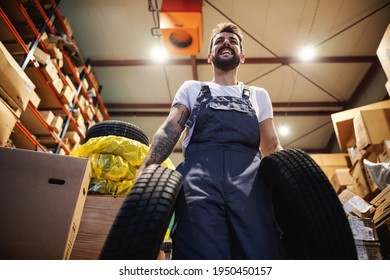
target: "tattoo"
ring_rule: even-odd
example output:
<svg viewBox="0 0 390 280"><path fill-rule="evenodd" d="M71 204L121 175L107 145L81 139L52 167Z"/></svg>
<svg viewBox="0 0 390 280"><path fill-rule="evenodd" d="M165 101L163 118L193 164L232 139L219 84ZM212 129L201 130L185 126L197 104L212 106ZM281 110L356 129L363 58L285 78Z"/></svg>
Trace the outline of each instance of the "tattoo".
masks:
<svg viewBox="0 0 390 280"><path fill-rule="evenodd" d="M177 123L178 124L183 128L184 128L185 124L186 123L189 116L188 110L187 110L186 106L183 105L179 103L176 103L171 106L177 108L181 113L180 117Z"/></svg>
<svg viewBox="0 0 390 280"><path fill-rule="evenodd" d="M142 165L145 166L156 163L156 164L160 164L169 157L179 139L184 128L186 122L189 116L189 112L188 108L184 104L176 103L171 106L174 107L179 111L172 111L172 113L164 123L158 130L154 136L150 149Z"/></svg>
<svg viewBox="0 0 390 280"><path fill-rule="evenodd" d="M173 141L166 137L165 137L161 139L160 139L153 148L150 152L150 160L155 163L161 164L171 153L175 145Z"/></svg>
<svg viewBox="0 0 390 280"><path fill-rule="evenodd" d="M154 137L153 142L148 155L145 160L148 165L154 163L161 164L164 160L168 158L175 146L180 137L182 130L179 130L172 125L168 123L166 125L158 130Z"/></svg>
<svg viewBox="0 0 390 280"><path fill-rule="evenodd" d="M181 115L179 121L178 119L178 124L182 127L184 127L188 118L186 113L184 112L185 111L181 112Z"/></svg>

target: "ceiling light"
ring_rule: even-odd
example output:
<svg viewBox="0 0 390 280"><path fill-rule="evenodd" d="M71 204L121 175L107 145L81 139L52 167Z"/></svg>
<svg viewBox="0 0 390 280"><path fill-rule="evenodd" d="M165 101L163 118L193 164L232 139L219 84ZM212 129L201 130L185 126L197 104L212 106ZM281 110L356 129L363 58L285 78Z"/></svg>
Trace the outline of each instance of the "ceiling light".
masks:
<svg viewBox="0 0 390 280"><path fill-rule="evenodd" d="M278 133L279 131L280 136L287 136L290 132L290 131L289 127L285 125L281 125L279 128Z"/></svg>
<svg viewBox="0 0 390 280"><path fill-rule="evenodd" d="M315 55L315 51L314 48L306 46L300 51L299 56L301 60L307 61L313 59Z"/></svg>
<svg viewBox="0 0 390 280"><path fill-rule="evenodd" d="M164 47L159 45L152 48L151 53L152 59L156 62L161 63L166 61L168 57L168 54L165 48Z"/></svg>

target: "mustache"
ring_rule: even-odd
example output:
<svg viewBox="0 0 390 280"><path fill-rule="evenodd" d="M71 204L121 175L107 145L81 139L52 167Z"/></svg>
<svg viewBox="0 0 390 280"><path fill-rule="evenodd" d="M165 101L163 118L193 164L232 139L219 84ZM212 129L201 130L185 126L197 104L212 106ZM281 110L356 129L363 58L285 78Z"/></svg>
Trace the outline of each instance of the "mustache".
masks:
<svg viewBox="0 0 390 280"><path fill-rule="evenodd" d="M226 46L224 47L222 47L218 52L218 54L220 54L225 50L227 49L231 51L233 55L235 54L235 50L233 48Z"/></svg>

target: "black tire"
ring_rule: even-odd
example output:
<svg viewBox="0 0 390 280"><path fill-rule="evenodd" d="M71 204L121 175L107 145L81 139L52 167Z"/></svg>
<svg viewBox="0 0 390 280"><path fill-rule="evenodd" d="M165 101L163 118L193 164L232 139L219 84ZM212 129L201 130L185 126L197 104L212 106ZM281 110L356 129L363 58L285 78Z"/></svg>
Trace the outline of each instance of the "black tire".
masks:
<svg viewBox="0 0 390 280"><path fill-rule="evenodd" d="M156 164L147 166L135 183L120 209L106 240L99 259L112 260L155 260L160 250L168 226L173 213L174 204L182 184L182 175L176 171Z"/></svg>
<svg viewBox="0 0 390 280"><path fill-rule="evenodd" d="M137 126L128 122L116 120L106 120L95 124L88 129L86 133L85 142L86 142L91 138L103 136L107 136L112 135L125 137L130 139L135 140L147 146L149 145L149 140L145 133Z"/></svg>
<svg viewBox="0 0 390 280"><path fill-rule="evenodd" d="M275 153L262 159L260 166L260 170L266 181L272 188L272 197L276 219L283 232L282 239L287 259L339 260L344 259L357 259L357 253L351 229L345 212L337 195L325 174L312 158L303 151L296 149L287 149Z"/></svg>

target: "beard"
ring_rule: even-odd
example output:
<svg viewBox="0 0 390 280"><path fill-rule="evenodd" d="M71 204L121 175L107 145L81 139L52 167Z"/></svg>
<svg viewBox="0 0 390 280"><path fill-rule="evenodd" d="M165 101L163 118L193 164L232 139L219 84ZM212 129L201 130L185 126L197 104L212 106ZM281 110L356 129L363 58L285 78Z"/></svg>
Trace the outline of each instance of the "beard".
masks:
<svg viewBox="0 0 390 280"><path fill-rule="evenodd" d="M240 58L238 54L234 52L231 58L227 59L222 59L218 54L212 58L213 65L217 68L225 72L227 72L238 67L240 63Z"/></svg>

